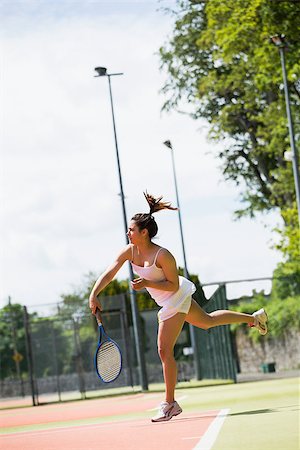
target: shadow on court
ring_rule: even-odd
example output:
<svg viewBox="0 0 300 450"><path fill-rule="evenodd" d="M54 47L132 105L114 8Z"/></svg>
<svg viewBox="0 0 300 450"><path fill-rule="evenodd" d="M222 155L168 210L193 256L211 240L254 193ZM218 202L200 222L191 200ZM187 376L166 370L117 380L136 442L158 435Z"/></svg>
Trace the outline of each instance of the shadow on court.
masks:
<svg viewBox="0 0 300 450"><path fill-rule="evenodd" d="M287 410L290 411L296 411L300 410L299 405L291 405L289 406L281 407L270 409L262 409L246 411L234 413L229 413L228 416L234 416L253 415L260 414L277 413L286 412Z"/></svg>
<svg viewBox="0 0 300 450"><path fill-rule="evenodd" d="M164 426L168 426L172 425L172 427L176 420L176 423L183 423L202 422L208 419L210 420L215 418L216 416L216 412L215 414L211 414L207 415L203 414L201 416L183 417L177 418L179 417L174 417L172 420L168 421L163 421L156 424L152 423L150 419L145 423L138 426L142 427L148 427L149 425L153 427Z"/></svg>

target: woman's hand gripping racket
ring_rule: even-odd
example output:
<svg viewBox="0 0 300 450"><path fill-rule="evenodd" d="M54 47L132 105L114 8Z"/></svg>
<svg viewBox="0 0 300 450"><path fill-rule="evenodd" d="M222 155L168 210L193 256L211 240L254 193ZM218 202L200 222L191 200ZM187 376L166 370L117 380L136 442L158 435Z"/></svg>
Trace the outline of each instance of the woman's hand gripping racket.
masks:
<svg viewBox="0 0 300 450"><path fill-rule="evenodd" d="M98 346L94 357L94 361L96 372L99 378L105 383L109 383L114 381L119 375L121 371L122 367L122 357L121 352L119 347L105 332L102 322L101 314L98 308L95 315L98 325L99 333L99 337Z"/></svg>

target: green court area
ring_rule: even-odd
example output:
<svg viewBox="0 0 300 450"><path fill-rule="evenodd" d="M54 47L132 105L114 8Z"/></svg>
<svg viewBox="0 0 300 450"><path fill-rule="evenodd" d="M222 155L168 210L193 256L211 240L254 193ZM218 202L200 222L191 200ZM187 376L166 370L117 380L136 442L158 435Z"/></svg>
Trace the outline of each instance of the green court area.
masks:
<svg viewBox="0 0 300 450"><path fill-rule="evenodd" d="M106 429L108 442L120 432L124 450L135 450L139 448L131 439L133 432L143 443L147 433L147 448L153 448L164 440L170 443L170 432L174 436L178 432L178 449L203 450L299 450L299 378L287 378L243 383L203 386L203 382L182 383L177 387L176 396L184 412L167 423L151 424L150 419L159 403L163 398L163 385L150 385L150 392L144 393L140 391L123 392L112 389L109 396L81 401L73 401L44 405L37 407L10 408L1 410L2 434L6 449L17 449L19 439L26 449L37 445L44 438L47 446L42 448L74 448L74 433L79 433L76 449L84 450L79 443L80 436L87 432L87 440L91 436L89 430L93 429L93 433L100 433L104 439ZM217 415L221 416L219 429L213 426ZM99 448L96 441L94 448L91 444L90 449ZM59 447L61 442L65 442L65 447ZM117 446L111 450L119 450Z"/></svg>
<svg viewBox="0 0 300 450"><path fill-rule="evenodd" d="M215 443L211 449L216 450L276 450L299 450L300 444L299 385L299 378L290 378L278 380L261 381L196 389L193 393L191 392L184 407L186 411L190 410L194 411L198 408L202 409L219 409L226 408L230 409Z"/></svg>

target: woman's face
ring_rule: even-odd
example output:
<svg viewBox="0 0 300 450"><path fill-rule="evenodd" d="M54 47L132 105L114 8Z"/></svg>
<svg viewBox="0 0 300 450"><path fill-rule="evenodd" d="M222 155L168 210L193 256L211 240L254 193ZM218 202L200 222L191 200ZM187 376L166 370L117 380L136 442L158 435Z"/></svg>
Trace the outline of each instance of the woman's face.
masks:
<svg viewBox="0 0 300 450"><path fill-rule="evenodd" d="M145 230L140 231L139 227L137 225L134 221L131 221L129 225L127 235L129 239L129 240L132 244L137 245L140 241L145 239L144 234L145 236L145 232L142 232Z"/></svg>

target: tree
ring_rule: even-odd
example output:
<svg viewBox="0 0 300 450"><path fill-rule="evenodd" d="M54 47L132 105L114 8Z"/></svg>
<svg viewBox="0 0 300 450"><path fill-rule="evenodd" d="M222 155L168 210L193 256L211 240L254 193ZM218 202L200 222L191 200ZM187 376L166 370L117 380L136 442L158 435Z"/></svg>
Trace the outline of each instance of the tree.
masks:
<svg viewBox="0 0 300 450"><path fill-rule="evenodd" d="M173 11L175 22L173 34L168 43L160 49L161 67L168 70L169 78L162 90L167 96L163 109L176 109L180 111L183 98L190 104L192 117L196 119L204 118L210 125L209 139L223 142L223 149L216 154L222 164L222 172L225 179L235 183L240 189L241 208L234 212L237 218L248 215L253 218L257 213L278 210L284 225L276 230L280 235L280 243L276 246L283 252L284 262L278 269L280 273L295 271L297 281L300 277L299 260L299 234L294 184L291 162L285 161L284 154L290 147L287 123L281 66L278 51L270 42L270 36L278 33L287 35L289 47L286 53L286 62L292 112L294 118L295 134L299 144L300 128L300 2L296 0L282 0L278 1L264 0L179 0L177 4L177 10Z"/></svg>
<svg viewBox="0 0 300 450"><path fill-rule="evenodd" d="M33 356L34 374L37 378L41 377L74 372L72 365L73 338L74 330L70 323L64 320L57 320L60 319L56 316L46 318L34 316L34 319L31 315L30 325L31 343Z"/></svg>
<svg viewBox="0 0 300 450"><path fill-rule="evenodd" d="M96 282L97 276L94 272L90 272L85 275L82 283L80 286L74 287L73 291L67 294L61 294L62 302L60 305L60 314L64 314L69 317L73 315L80 316L90 315L89 302L89 296L93 286ZM124 293L125 295L128 291L128 284L127 280L120 281L116 279L113 279L106 288L101 291L100 296L102 297L109 296L113 296Z"/></svg>
<svg viewBox="0 0 300 450"><path fill-rule="evenodd" d="M58 373L62 373L67 371L70 363L65 356L71 352L66 352L66 348L70 347L69 331L64 321L55 321L55 317L46 319L38 317L38 313L34 312L28 315L34 367L34 373L36 377L56 374L55 369L55 363ZM24 324L24 313L22 304L8 304L0 310L0 346L1 366L0 375L1 379L10 378L17 378L19 375L26 378L28 375L28 366L26 346L26 340ZM16 353L22 357L19 363L19 373L18 375L17 363L14 359Z"/></svg>
<svg viewBox="0 0 300 450"><path fill-rule="evenodd" d="M279 32L287 35L290 44L286 59L292 109L295 119L296 133L300 131L299 109L300 103L300 47L298 43L300 32L300 3L295 1L247 0L206 0L178 1L173 35L168 43L160 49L162 67L167 69L169 78L162 91L168 96L163 109L180 109L182 98L186 99L192 107L192 117L206 119L210 125L210 138L224 143L224 148L217 155L221 162L224 177L242 187L241 200L244 206L236 212L237 218L247 214L252 217L258 212L277 209L281 212L287 209L295 209L295 196L291 163L284 160L284 153L289 147L289 142L280 61L278 51L269 43L269 37ZM282 215L283 221L287 223L287 215Z"/></svg>
<svg viewBox="0 0 300 450"><path fill-rule="evenodd" d="M279 263L273 274L274 278L272 286L272 295L274 298L283 299L295 296L300 295L300 262L299 249L300 231L298 225L298 218L297 211L288 209L282 213L289 216L286 222L290 224L279 230L280 239L275 247L282 252L284 258L283 262Z"/></svg>
<svg viewBox="0 0 300 450"><path fill-rule="evenodd" d="M13 358L16 350L22 356L22 360L20 362L20 372L26 372L27 370L26 354L25 337L23 319L23 307L19 304L8 304L0 310L0 346L1 368L0 373L1 379L11 377L16 378L17 374L16 363Z"/></svg>
<svg viewBox="0 0 300 450"><path fill-rule="evenodd" d="M94 324L95 331L98 328L89 308L89 296L93 286L96 282L97 276L94 272L90 272L84 276L82 284L73 288L72 292L61 295L62 301L59 305L59 317L64 317L67 319L73 318L75 320L80 320L82 330L85 326L88 329L92 329L90 324ZM128 280L123 280L113 279L106 288L102 290L99 296L100 300L102 296L102 304L104 308L108 305L108 309L116 309L121 307L120 303L117 297L120 294L125 294L126 308L128 315L129 323L131 320L131 313L130 302L128 296ZM113 315L105 318L105 322L108 327L113 328L115 327L115 323L120 319ZM104 297L109 298L109 302Z"/></svg>

